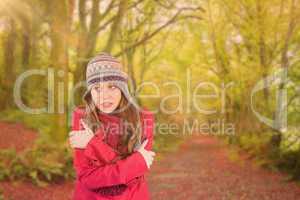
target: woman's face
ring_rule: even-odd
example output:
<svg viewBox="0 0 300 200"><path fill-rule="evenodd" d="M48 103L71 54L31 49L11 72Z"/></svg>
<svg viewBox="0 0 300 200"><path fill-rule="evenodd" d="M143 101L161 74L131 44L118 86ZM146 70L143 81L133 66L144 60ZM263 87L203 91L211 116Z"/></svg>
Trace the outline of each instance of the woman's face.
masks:
<svg viewBox="0 0 300 200"><path fill-rule="evenodd" d="M91 92L92 99L96 106L99 110L105 113L110 113L114 111L118 106L121 100L121 90L116 86L112 83L108 81L109 82L101 82L92 87Z"/></svg>

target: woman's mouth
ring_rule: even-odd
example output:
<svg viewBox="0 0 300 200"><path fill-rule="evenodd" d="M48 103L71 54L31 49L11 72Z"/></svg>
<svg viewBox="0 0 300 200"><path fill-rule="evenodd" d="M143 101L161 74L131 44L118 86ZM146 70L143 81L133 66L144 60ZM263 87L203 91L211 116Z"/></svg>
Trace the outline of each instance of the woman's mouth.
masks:
<svg viewBox="0 0 300 200"><path fill-rule="evenodd" d="M112 106L112 103L108 102L103 103L101 104L104 108L108 108Z"/></svg>

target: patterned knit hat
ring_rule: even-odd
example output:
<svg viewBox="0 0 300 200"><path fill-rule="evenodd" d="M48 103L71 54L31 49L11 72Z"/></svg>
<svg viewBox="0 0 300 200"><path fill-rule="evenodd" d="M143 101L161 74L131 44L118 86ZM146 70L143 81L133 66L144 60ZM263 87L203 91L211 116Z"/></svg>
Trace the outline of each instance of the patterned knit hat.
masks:
<svg viewBox="0 0 300 200"><path fill-rule="evenodd" d="M140 108L134 99L130 94L128 87L128 77L127 73L123 70L123 67L120 61L119 61L114 57L107 53L103 52L94 57L88 62L86 72L86 77L87 91L84 93L83 98L85 100L88 93L89 93L93 86L100 82L108 81L112 82L121 90L128 101L128 102L132 104L138 109Z"/></svg>

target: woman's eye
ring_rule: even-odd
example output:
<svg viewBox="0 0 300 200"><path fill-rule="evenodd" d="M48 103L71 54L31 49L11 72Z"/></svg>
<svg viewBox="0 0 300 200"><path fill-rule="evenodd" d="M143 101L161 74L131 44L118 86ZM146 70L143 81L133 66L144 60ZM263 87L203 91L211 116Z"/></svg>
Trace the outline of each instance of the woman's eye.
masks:
<svg viewBox="0 0 300 200"><path fill-rule="evenodd" d="M111 89L115 89L117 87L113 85L110 86Z"/></svg>

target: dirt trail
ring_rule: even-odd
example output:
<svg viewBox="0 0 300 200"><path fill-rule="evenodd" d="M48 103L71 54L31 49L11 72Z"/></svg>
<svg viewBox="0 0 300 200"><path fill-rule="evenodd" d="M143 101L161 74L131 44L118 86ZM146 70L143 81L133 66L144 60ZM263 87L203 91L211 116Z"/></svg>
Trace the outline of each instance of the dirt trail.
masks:
<svg viewBox="0 0 300 200"><path fill-rule="evenodd" d="M229 154L228 147L224 147L216 138L198 135L194 136L184 143L176 153L169 153L167 157L157 164L153 165L151 175L147 176L153 200L203 200L233 200L238 199L257 200L255 199L264 200L275 200L279 199L292 200L300 199L300 186L295 183L287 183L283 181L284 175L266 170L257 167L249 160L243 159L242 164L230 160L228 156Z"/></svg>

